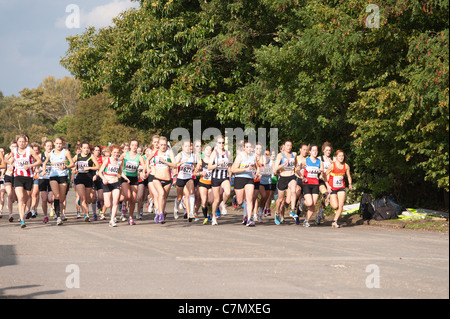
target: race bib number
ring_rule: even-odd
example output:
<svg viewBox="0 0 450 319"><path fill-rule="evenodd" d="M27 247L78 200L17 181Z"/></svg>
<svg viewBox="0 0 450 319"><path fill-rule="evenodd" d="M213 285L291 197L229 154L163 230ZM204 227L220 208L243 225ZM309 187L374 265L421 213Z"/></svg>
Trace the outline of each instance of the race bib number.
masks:
<svg viewBox="0 0 450 319"><path fill-rule="evenodd" d="M155 166L160 168L164 168L167 167L167 164L164 163L160 160L164 160L167 161L167 158L164 156L156 156L155 159Z"/></svg>
<svg viewBox="0 0 450 319"><path fill-rule="evenodd" d="M285 170L294 170L295 164L295 159L290 159L285 167Z"/></svg>
<svg viewBox="0 0 450 319"><path fill-rule="evenodd" d="M182 174L187 175L192 175L192 166L188 165L184 166L181 166L180 169L181 173L182 171Z"/></svg>
<svg viewBox="0 0 450 319"><path fill-rule="evenodd" d="M23 169L23 166L28 165L29 165L29 161L25 159L18 159L17 161L16 159L17 169Z"/></svg>
<svg viewBox="0 0 450 319"><path fill-rule="evenodd" d="M318 178L320 171L315 167L308 167L306 168L307 172L307 177L310 178L318 179Z"/></svg>
<svg viewBox="0 0 450 319"><path fill-rule="evenodd" d="M211 180L212 175L212 171L205 169L203 169L204 174L203 175L203 179L206 180Z"/></svg>
<svg viewBox="0 0 450 319"><path fill-rule="evenodd" d="M52 163L53 167L56 169L64 170L65 164L65 162L63 161L59 162L56 162Z"/></svg>
<svg viewBox="0 0 450 319"><path fill-rule="evenodd" d="M344 184L344 176L334 176L333 179L333 188L342 188Z"/></svg>
<svg viewBox="0 0 450 319"><path fill-rule="evenodd" d="M138 167L137 163L128 161L125 166L125 172L130 173L135 173L137 171Z"/></svg>
<svg viewBox="0 0 450 319"><path fill-rule="evenodd" d="M217 168L220 169L224 170L228 168L229 161L227 160L229 159L221 159L218 161L218 165Z"/></svg>
<svg viewBox="0 0 450 319"><path fill-rule="evenodd" d="M107 167L107 171L105 173L109 175L118 175L119 169L119 165L110 165Z"/></svg>
<svg viewBox="0 0 450 319"><path fill-rule="evenodd" d="M86 161L78 161L77 164L77 169L79 173L82 173L87 172L83 169L86 167L88 167L88 162Z"/></svg>

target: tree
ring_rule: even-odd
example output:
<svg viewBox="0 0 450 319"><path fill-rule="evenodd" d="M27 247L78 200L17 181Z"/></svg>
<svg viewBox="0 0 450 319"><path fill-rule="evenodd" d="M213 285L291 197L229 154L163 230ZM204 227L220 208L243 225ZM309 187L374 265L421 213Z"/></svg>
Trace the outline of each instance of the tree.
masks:
<svg viewBox="0 0 450 319"><path fill-rule="evenodd" d="M226 126L278 127L280 139L291 138L296 143L303 142L320 144L327 140L347 153L360 186L377 194L393 192L404 194L414 183L424 190L423 180L434 188L448 190L448 60L448 0L387 0L379 3L380 28L370 28L366 25L368 1L265 0L159 1L143 0L140 8L127 11L115 20L115 26L96 31L91 27L81 35L69 38L69 50L61 62L80 81L85 97L105 92L113 99L112 107L122 122L138 128L174 128L178 126L190 128L193 119L200 118L220 128Z"/></svg>

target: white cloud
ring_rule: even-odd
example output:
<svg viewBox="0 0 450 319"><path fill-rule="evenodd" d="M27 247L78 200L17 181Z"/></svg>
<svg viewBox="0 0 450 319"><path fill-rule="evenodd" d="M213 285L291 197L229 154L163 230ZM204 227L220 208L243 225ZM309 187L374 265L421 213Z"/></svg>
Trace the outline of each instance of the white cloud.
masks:
<svg viewBox="0 0 450 319"><path fill-rule="evenodd" d="M86 11L83 7L79 6L79 14L80 28L92 26L96 28L101 28L106 27L113 24L112 19L130 8L139 8L139 3L128 0L114 0L107 4L94 7L91 11ZM68 11L64 17L58 18L54 25L58 28L68 28L66 21L69 16L77 13L73 11Z"/></svg>
<svg viewBox="0 0 450 319"><path fill-rule="evenodd" d="M105 27L112 24L112 19L118 15L122 12L132 7L137 7L140 5L136 2L132 2L129 0L114 0L113 2L102 6L97 6L91 12L81 14L81 21L82 25L89 26L93 26L97 28Z"/></svg>

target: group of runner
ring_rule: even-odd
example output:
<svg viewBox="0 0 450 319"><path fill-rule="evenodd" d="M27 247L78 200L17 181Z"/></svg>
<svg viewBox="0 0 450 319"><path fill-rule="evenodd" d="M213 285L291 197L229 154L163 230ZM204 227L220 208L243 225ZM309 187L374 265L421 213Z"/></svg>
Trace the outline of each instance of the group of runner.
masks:
<svg viewBox="0 0 450 319"><path fill-rule="evenodd" d="M332 156L332 145L327 142L323 144L321 157L317 145L301 144L298 154L292 150L293 144L288 140L283 143L278 154L263 149L262 145L245 141L237 147L235 159L225 147L225 138L221 136L205 146L199 141L181 140L181 150L176 157L166 137L154 135L149 146L142 149L136 139L122 145L112 144L107 147L91 146L87 141L77 145L73 158L62 137L43 141L42 145L35 143L30 144L27 135L19 135L10 145L10 152L6 154L4 149L0 148L0 218L4 204L4 197L8 199L9 222L13 221L13 203L17 201L20 225L26 227L25 219L35 217L40 199L45 223L49 223L48 212L55 218L57 225L62 225L65 220L66 198L70 183L73 182L76 194L77 217L88 223L91 219L90 209L94 220L105 219L105 211L110 210L109 226L116 227L119 212L122 221L128 221L128 225L135 225L133 212L137 211L136 219L142 219L145 202L147 202L147 211L155 213L154 222L164 224L167 219L166 204L171 187L175 186L177 191L173 214L174 219L178 219L180 210L188 221L199 220L197 213L201 209L204 224L218 225L218 218L227 214L227 203L234 189L233 206L243 206L243 225L253 226L271 214L271 202L276 197L274 222L278 225L284 223L286 208L297 225L300 225L299 211L308 208L302 226L309 227L309 222L317 207L320 193L322 201L315 219L317 224L322 221L324 208L329 204L335 211L332 227L340 228L338 221L345 202L346 177L349 189L352 189L352 180L344 151L338 150Z"/></svg>

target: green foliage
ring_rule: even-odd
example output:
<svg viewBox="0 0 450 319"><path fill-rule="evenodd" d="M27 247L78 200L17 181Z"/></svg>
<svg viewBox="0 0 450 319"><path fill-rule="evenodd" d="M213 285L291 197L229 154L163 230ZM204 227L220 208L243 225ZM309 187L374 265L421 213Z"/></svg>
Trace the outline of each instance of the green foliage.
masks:
<svg viewBox="0 0 450 319"><path fill-rule="evenodd" d="M105 146L112 142L120 144L127 142L132 138L138 139L142 145L148 144L155 130L142 131L120 124L116 114L109 106L112 102L102 94L79 101L80 83L72 78L67 77L57 80L53 77L48 77L35 89L26 88L21 91L19 97L13 96L0 97L0 133L0 146L7 147L12 140L19 134L25 134L29 136L31 142L41 143L43 139L52 139L56 136L63 136L68 143L74 145L78 142L87 141L93 144L99 144Z"/></svg>
<svg viewBox="0 0 450 319"><path fill-rule="evenodd" d="M374 192L376 196L390 192L411 197L404 200L414 200L421 190L430 186L434 190L448 190L448 119L448 0L389 0L377 2L380 10L380 28L366 27L367 7L372 2L365 0L328 1L304 0L218 0L205 1L184 0L142 0L140 8L127 11L115 20L116 26L98 30L90 28L80 35L69 38L69 50L61 62L80 82L84 98L104 92L113 99L111 106L122 123L141 129L156 129L165 133L176 127L191 128L193 119L201 119L215 127L278 127L280 139L291 138L297 146L300 142L319 144L328 141L348 154L358 188Z"/></svg>

